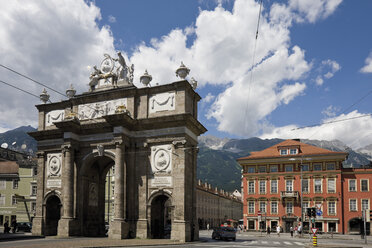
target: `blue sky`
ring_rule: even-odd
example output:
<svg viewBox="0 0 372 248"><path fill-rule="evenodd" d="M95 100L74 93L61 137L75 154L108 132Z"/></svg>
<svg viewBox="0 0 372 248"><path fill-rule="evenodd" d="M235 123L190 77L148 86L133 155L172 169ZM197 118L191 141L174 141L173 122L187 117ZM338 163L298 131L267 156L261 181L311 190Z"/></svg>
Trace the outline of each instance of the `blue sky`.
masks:
<svg viewBox="0 0 372 248"><path fill-rule="evenodd" d="M372 34L370 30L372 1L317 0L263 1L263 9L255 51L255 36L259 6L258 2L251 0L221 1L173 1L126 1L98 0L91 2L65 0L63 4L57 1L29 1L27 8L16 3L3 2L7 15L0 17L0 24L4 27L0 53L3 64L63 91L72 83L80 93L86 91L90 66L100 63L103 53L115 54L115 50L121 50L129 62L135 64L135 80L147 69L157 83L164 84L178 80L173 73L182 60L191 70L190 77L194 77L199 83L197 91L203 98L199 106L199 120L209 130L207 134L223 137L244 138L256 136L264 138L287 138L338 139L356 149L372 143L372 116L357 118L371 113L372 93L350 108L359 99L372 90ZM2 104L7 107L0 114L0 131L27 124L36 125L36 112L33 106L39 101L2 85ZM38 95L42 89L12 75L4 69L0 69L2 79L17 84ZM356 119L292 131L295 128L330 121L349 119ZM51 94L53 99L60 100L60 96ZM252 71L253 57L255 64Z"/></svg>

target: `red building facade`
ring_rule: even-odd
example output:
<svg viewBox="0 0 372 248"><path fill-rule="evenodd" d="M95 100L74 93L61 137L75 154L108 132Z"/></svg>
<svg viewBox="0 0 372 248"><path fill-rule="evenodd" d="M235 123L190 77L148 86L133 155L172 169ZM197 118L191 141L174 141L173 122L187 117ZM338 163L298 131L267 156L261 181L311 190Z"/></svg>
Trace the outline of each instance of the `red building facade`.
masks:
<svg viewBox="0 0 372 248"><path fill-rule="evenodd" d="M344 152L336 152L313 146L294 140L287 140L259 152L252 152L250 156L237 159L243 170L242 187L244 224L248 230L260 230L265 229L269 226L274 229L278 224L282 227L283 231L288 232L290 228L301 225L308 230L310 220L305 215L307 207L317 207L317 214L314 225L322 232L351 233L360 232L362 208L370 209L370 201L371 195L369 183L372 179L372 169L346 169L342 167L342 163L347 158L348 154ZM303 210L303 223L301 223L301 205Z"/></svg>

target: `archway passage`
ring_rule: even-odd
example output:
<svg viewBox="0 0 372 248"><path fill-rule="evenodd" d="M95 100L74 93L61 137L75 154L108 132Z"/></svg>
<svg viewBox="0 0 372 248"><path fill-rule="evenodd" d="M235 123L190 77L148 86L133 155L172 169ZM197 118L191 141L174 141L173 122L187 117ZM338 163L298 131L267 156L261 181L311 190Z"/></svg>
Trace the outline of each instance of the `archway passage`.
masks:
<svg viewBox="0 0 372 248"><path fill-rule="evenodd" d="M171 217L171 202L170 198L164 195L161 195L156 197L152 200L151 207L151 238L158 239L169 239L171 235L172 218Z"/></svg>
<svg viewBox="0 0 372 248"><path fill-rule="evenodd" d="M46 236L53 236L57 235L58 225L61 215L61 202L59 197L55 195L52 195L47 199L46 204L45 233Z"/></svg>
<svg viewBox="0 0 372 248"><path fill-rule="evenodd" d="M349 221L349 234L363 234L364 232L364 224L362 218L354 218L350 220ZM366 223L366 227L367 235L371 234L370 233L370 223L368 222Z"/></svg>
<svg viewBox="0 0 372 248"><path fill-rule="evenodd" d="M81 228L83 236L98 237L102 237L106 235L107 231L105 225L105 199L106 175L109 170L114 164L114 160L105 156L100 157L95 157L95 159L89 163L85 169L82 173L82 189L81 193L83 196L82 210L81 212L83 216L82 221L82 226Z"/></svg>

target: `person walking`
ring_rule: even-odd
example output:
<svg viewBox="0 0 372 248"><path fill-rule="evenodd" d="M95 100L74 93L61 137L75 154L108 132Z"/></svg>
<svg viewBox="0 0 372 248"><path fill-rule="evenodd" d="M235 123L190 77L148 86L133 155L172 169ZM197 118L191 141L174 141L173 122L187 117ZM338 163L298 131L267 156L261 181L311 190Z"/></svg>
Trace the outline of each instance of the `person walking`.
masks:
<svg viewBox="0 0 372 248"><path fill-rule="evenodd" d="M271 230L269 226L267 228L267 236L270 236Z"/></svg>
<svg viewBox="0 0 372 248"><path fill-rule="evenodd" d="M290 229L290 233L292 238L293 238L293 227L291 225Z"/></svg>
<svg viewBox="0 0 372 248"><path fill-rule="evenodd" d="M9 222L7 219L4 224L4 233L9 233L10 229L9 226Z"/></svg>
<svg viewBox="0 0 372 248"><path fill-rule="evenodd" d="M279 238L280 236L280 234L281 228L279 224L276 228L276 231Z"/></svg>

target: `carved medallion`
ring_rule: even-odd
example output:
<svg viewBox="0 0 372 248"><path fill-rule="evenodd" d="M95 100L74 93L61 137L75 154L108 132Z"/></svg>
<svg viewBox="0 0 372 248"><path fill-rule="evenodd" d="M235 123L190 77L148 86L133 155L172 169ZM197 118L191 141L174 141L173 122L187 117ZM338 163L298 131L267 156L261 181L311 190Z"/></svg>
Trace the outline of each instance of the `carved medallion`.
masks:
<svg viewBox="0 0 372 248"><path fill-rule="evenodd" d="M155 173L170 173L172 168L172 151L171 153L172 148L171 145L162 145L158 146L153 146L151 150L151 164L152 172Z"/></svg>
<svg viewBox="0 0 372 248"><path fill-rule="evenodd" d="M59 177L61 176L62 158L62 154L60 153L57 153L53 154L48 154L47 165L47 171L48 177Z"/></svg>

